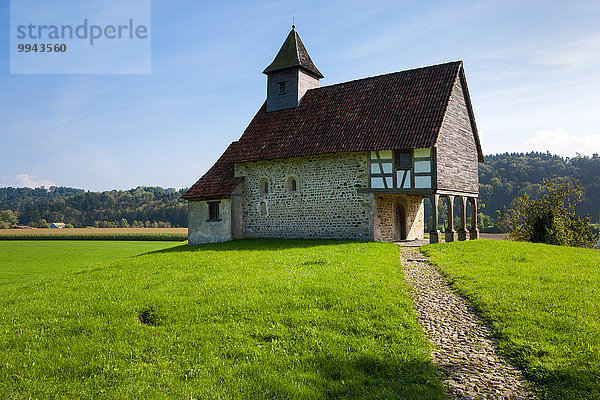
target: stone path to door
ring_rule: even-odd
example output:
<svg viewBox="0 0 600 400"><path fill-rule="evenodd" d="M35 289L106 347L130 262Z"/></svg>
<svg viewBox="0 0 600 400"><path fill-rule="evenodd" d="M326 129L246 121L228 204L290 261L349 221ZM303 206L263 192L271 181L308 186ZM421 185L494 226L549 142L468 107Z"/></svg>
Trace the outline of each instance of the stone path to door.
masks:
<svg viewBox="0 0 600 400"><path fill-rule="evenodd" d="M434 362L440 370L443 381L448 388L449 397L453 399L533 399L519 370L509 365L497 356L489 330L463 299L453 292L435 267L431 266L420 252L418 246L427 243L423 242L404 242L398 243L405 248L401 255L401 261L407 282L412 287L414 306L420 324L433 346L432 354Z"/></svg>

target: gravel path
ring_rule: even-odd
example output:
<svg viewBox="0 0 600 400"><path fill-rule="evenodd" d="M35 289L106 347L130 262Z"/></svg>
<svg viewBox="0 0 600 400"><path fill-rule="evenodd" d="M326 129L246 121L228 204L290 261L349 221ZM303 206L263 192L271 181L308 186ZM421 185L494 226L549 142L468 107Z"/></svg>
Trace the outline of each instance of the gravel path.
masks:
<svg viewBox="0 0 600 400"><path fill-rule="evenodd" d="M407 282L413 289L414 306L420 323L433 347L432 354L435 365L439 367L450 398L455 399L535 399L530 393L520 371L500 359L496 354L489 330L471 309L463 299L452 291L435 267L428 264L426 259L420 252L417 246L424 243L404 242L399 244L406 247L400 256Z"/></svg>

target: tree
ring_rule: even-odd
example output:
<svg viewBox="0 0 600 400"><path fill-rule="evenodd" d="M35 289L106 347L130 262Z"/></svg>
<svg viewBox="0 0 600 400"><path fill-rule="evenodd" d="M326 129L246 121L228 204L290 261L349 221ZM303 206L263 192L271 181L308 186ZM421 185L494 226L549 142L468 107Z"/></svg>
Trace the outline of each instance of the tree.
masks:
<svg viewBox="0 0 600 400"><path fill-rule="evenodd" d="M508 220L509 237L518 240L549 244L582 247L592 247L595 243L590 224L589 218L580 218L575 215L575 208L581 201L583 190L577 179L570 179L560 178L553 182L544 180L542 184L542 195L537 199L531 199L527 193L516 199L516 203L509 213Z"/></svg>
<svg viewBox="0 0 600 400"><path fill-rule="evenodd" d="M14 213L10 210L2 210L4 211L0 211L0 229L6 229L11 228L17 225L18 225L18 219Z"/></svg>

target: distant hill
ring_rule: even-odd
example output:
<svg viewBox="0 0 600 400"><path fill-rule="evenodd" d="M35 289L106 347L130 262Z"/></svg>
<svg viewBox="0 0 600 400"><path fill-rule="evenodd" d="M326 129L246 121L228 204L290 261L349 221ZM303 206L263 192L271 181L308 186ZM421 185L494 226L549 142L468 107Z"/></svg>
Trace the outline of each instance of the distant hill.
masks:
<svg viewBox="0 0 600 400"><path fill-rule="evenodd" d="M103 227L133 226L178 227L187 227L187 203L179 198L187 189L176 190L172 188L166 189L159 187L139 187L125 191L118 190L99 192L93 192L64 187L38 188L34 189L26 188L8 188L0 188L0 210L11 210L17 215L20 224L35 226L42 218L48 222L63 222L78 227L92 226Z"/></svg>
<svg viewBox="0 0 600 400"><path fill-rule="evenodd" d="M99 192L93 192L64 187L38 188L0 188L0 210L11 210L17 215L20 224L36 225L42 218L49 222L63 222L72 224L76 227L95 226L105 227L120 226L160 226L187 227L187 203L179 198L187 189L164 189L160 187L139 187L125 191L118 190ZM565 158L547 153L508 153L485 156L485 162L479 166L480 193L479 200L481 213L489 218L483 218L487 227L494 225L497 214L504 207L508 208L513 200L527 192L534 197L539 196L542 179L554 179L560 177L577 177L584 188L583 201L577 208L577 213L581 216L589 216L593 223L600 223L600 156ZM427 221L430 214L429 202L425 202Z"/></svg>
<svg viewBox="0 0 600 400"><path fill-rule="evenodd" d="M479 211L495 219L496 212L504 207L510 207L512 200L526 193L533 197L539 196L543 179L553 179L562 177L577 178L584 189L582 201L575 211L581 216L589 216L593 223L599 223L600 214L600 157L597 153L590 157L584 156L572 158L565 158L547 153L530 152L532 153L508 153L485 156L485 162L479 166L480 202L485 206Z"/></svg>

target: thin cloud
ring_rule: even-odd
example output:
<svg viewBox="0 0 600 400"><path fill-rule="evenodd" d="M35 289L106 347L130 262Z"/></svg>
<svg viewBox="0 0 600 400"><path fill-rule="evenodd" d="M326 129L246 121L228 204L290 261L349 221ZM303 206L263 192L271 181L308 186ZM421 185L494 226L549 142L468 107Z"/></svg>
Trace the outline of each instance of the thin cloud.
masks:
<svg viewBox="0 0 600 400"><path fill-rule="evenodd" d="M541 65L557 66L575 69L592 67L600 65L600 34L595 34L588 36L579 38L575 40L559 44L555 47L539 51L535 57L536 64Z"/></svg>
<svg viewBox="0 0 600 400"><path fill-rule="evenodd" d="M51 186L56 186L52 181L44 179L39 179L33 175L25 174L19 174L15 176L15 181L17 182L17 186L22 187L36 188L40 187L44 187L48 188Z"/></svg>
<svg viewBox="0 0 600 400"><path fill-rule="evenodd" d="M538 130L535 135L526 142L523 147L525 151L539 151L544 152L549 151L550 153L573 157L578 154L585 155L590 155L600 152L600 134L594 135L586 135L582 136L570 135L562 126L552 130Z"/></svg>

